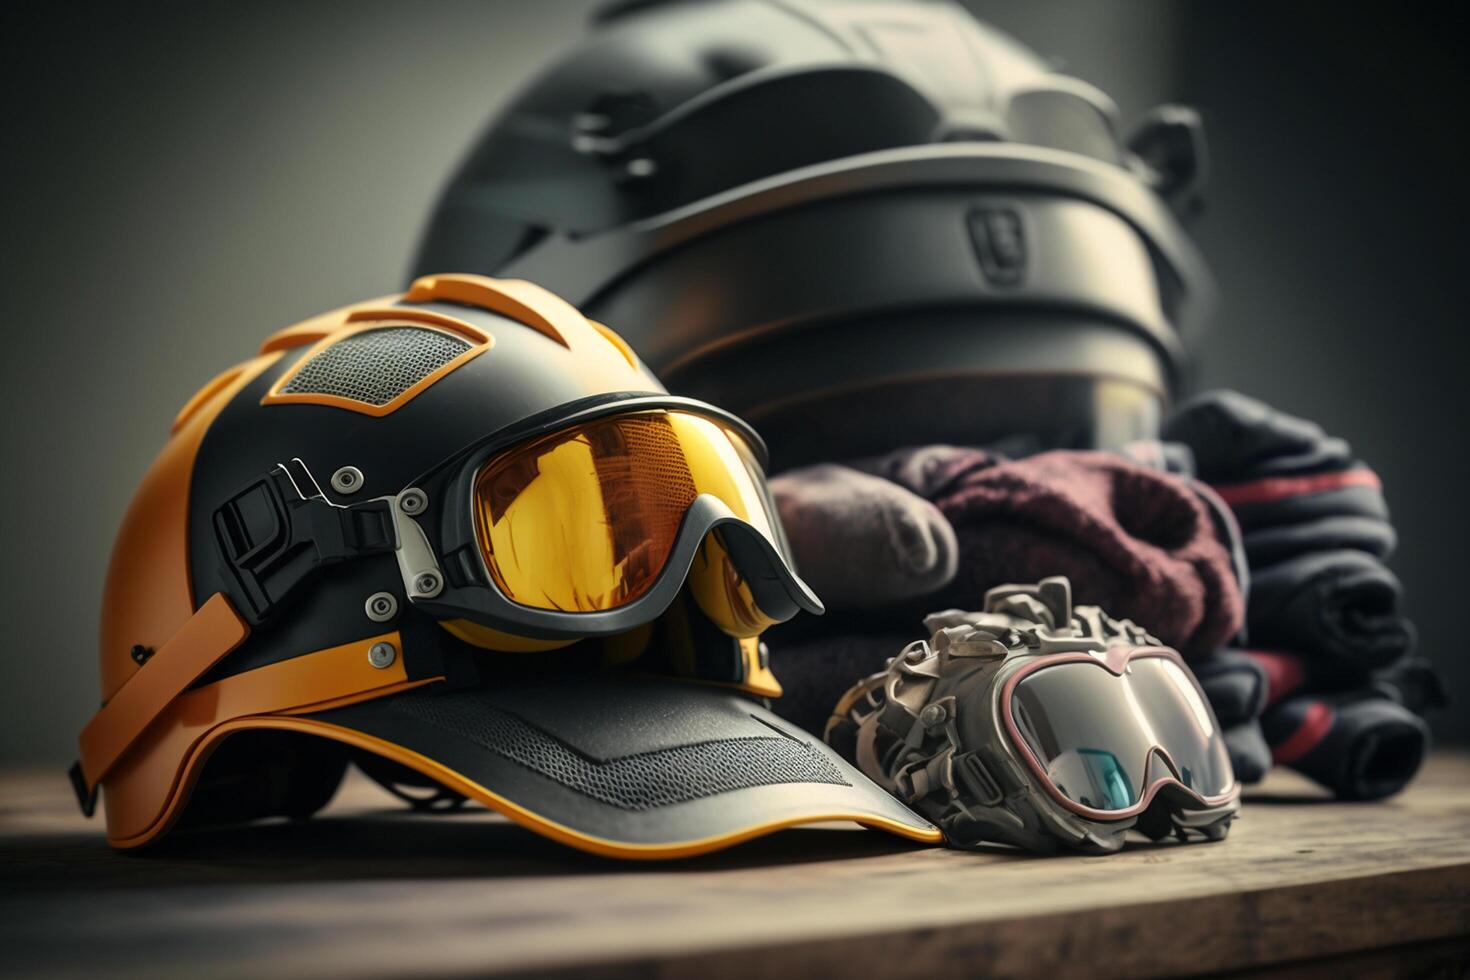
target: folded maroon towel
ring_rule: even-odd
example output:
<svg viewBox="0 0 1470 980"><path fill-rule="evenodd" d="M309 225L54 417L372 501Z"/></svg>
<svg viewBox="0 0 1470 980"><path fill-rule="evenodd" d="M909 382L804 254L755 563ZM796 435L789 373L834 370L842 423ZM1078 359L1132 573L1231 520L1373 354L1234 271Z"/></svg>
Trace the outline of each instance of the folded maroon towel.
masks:
<svg viewBox="0 0 1470 980"><path fill-rule="evenodd" d="M1076 599L1133 619L1189 657L1206 655L1224 644L1240 627L1245 609L1227 548L1219 540L1207 508L1183 480L1106 452L1057 451L1005 463L980 450L948 449L937 462L931 452L924 460L923 484L956 531L960 552L957 578L934 601L972 609L991 586L1061 574L1070 578ZM873 467L894 474L894 465Z"/></svg>

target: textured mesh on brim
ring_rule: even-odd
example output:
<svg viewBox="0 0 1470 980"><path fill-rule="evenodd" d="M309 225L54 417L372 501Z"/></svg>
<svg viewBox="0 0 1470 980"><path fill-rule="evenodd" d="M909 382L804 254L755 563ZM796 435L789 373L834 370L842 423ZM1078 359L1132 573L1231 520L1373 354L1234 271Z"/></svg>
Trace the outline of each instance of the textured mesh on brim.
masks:
<svg viewBox="0 0 1470 980"><path fill-rule="evenodd" d="M431 688L310 715L312 720L363 735L374 750L418 770L537 831L583 849L620 856L668 857L705 852L787 826L834 820L852 820L918 840L938 841L938 832L815 739L748 700L713 687L652 680L570 677L470 690L438 692Z"/></svg>

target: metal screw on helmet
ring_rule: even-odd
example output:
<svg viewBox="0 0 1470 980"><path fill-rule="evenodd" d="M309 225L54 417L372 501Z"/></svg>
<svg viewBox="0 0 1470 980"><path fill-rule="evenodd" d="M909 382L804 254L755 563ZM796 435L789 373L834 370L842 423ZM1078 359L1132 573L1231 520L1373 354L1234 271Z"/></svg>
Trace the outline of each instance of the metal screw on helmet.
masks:
<svg viewBox="0 0 1470 980"><path fill-rule="evenodd" d="M402 492L399 497L399 506L403 513L413 516L423 513L427 509L428 501L426 494L418 488L411 488Z"/></svg>
<svg viewBox="0 0 1470 980"><path fill-rule="evenodd" d="M356 467L348 465L341 468L334 472L330 480L332 487L341 494L352 494L361 489L364 483L363 473Z"/></svg>
<svg viewBox="0 0 1470 980"><path fill-rule="evenodd" d="M365 603L365 612L369 619L375 622L386 622L394 618L398 611L398 602L395 596L387 592L378 592L369 596Z"/></svg>
<svg viewBox="0 0 1470 980"><path fill-rule="evenodd" d="M437 594L441 589L442 581L438 573L433 571L425 571L416 576L414 580L414 589L416 594L430 597Z"/></svg>
<svg viewBox="0 0 1470 980"><path fill-rule="evenodd" d="M368 658L370 663L374 668L383 669L392 665L396 659L397 651L393 644L386 642L379 642L372 645L368 652Z"/></svg>
<svg viewBox="0 0 1470 980"><path fill-rule="evenodd" d="M919 714L919 720L925 727L933 727L945 721L947 717L947 713L944 707L937 703L932 703L925 706Z"/></svg>

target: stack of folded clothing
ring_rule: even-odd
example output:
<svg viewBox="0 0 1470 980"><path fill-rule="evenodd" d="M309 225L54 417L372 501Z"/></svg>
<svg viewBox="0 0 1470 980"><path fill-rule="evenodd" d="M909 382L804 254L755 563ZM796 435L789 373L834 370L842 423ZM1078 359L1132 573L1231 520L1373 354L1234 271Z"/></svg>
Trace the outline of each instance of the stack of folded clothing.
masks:
<svg viewBox="0 0 1470 980"><path fill-rule="evenodd" d="M837 698L859 677L876 670L917 633L924 615L945 606L976 608L987 589L1000 584L1067 575L1079 601L1098 605L1138 622L1192 659L1211 655L1240 629L1245 610L1231 553L1218 535L1214 513L1186 481L1111 453L1060 451L1013 460L979 449L932 445L841 466L828 463L773 478L771 486L803 575L829 606L823 621L779 628L770 635L775 667L787 691L777 709L795 723L820 730Z"/></svg>
<svg viewBox="0 0 1470 980"><path fill-rule="evenodd" d="M1442 698L1425 663L1411 659L1415 632L1401 611L1402 587L1385 562L1396 543L1378 476L1353 455L1346 441L1326 435L1317 425L1276 411L1255 400L1229 391L1206 394L1187 403L1165 428L1165 437L1192 450L1196 473L1234 511L1251 575L1246 619L1250 648L1199 671L1219 711L1219 690L1231 685L1253 691L1272 762L1298 769L1346 799L1377 799L1401 790L1418 770L1427 746L1427 730L1418 713Z"/></svg>
<svg viewBox="0 0 1470 980"><path fill-rule="evenodd" d="M1444 698L1428 665L1411 657L1415 634L1400 610L1401 586L1384 563L1396 543L1378 479L1340 439L1241 395L1222 391L1190 401L1166 429L1167 442L1140 443L1121 454L1056 450L1015 460L987 450L949 446L917 447L877 458L805 468L772 479L771 486L803 574L829 606L824 620L779 627L771 634L776 669L788 692L777 709L798 724L819 731L838 696L858 677L871 673L915 635L924 614L949 605L972 609L990 586L1060 574L1069 577L1079 601L1097 604L1140 623L1188 657L1220 720L1237 774L1246 783L1258 781L1273 764L1291 765L1346 799L1380 798L1398 791L1414 776L1427 747L1427 730L1418 715Z"/></svg>

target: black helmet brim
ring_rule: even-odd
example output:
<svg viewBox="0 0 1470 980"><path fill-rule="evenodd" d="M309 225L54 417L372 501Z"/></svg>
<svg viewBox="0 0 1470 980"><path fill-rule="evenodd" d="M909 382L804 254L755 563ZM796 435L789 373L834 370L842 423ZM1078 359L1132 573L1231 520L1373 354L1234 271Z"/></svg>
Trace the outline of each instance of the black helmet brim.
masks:
<svg viewBox="0 0 1470 980"><path fill-rule="evenodd" d="M364 748L417 771L543 835L587 851L622 858L673 858L708 852L787 827L838 820L852 821L921 842L938 843L939 831L866 778L825 745L748 700L713 687L670 681L592 676L525 681L464 691L414 691L301 717L318 734Z"/></svg>

